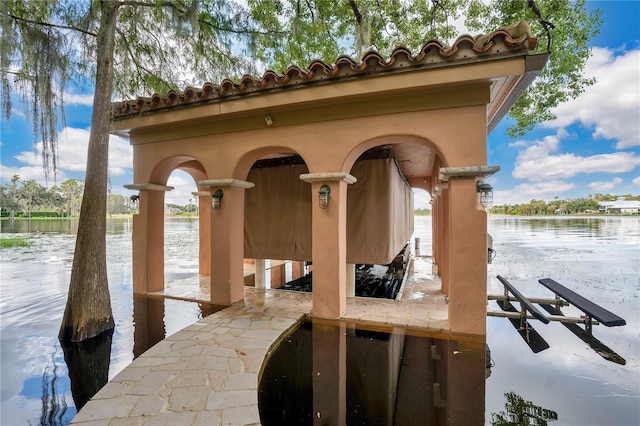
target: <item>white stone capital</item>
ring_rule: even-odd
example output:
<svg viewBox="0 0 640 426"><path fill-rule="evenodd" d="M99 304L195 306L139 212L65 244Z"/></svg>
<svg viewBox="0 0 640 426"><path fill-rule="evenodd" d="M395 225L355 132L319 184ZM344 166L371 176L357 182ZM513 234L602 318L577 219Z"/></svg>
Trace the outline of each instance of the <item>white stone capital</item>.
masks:
<svg viewBox="0 0 640 426"><path fill-rule="evenodd" d="M467 177L483 177L485 178L492 175L500 170L500 166L465 166L463 167L444 167L440 168L439 176L440 180L445 181L449 181L449 178L454 178L458 177L462 178Z"/></svg>
<svg viewBox="0 0 640 426"><path fill-rule="evenodd" d="M308 183L318 182L337 181L343 181L349 184L357 183L357 178L347 173L337 172L333 172L331 173L315 173L301 174L300 179Z"/></svg>
<svg viewBox="0 0 640 426"><path fill-rule="evenodd" d="M125 188L131 190L145 190L166 191L170 191L174 189L174 187L170 186L163 185L150 183L141 183L139 184L128 184L124 185Z"/></svg>
<svg viewBox="0 0 640 426"><path fill-rule="evenodd" d="M199 185L209 187L238 187L247 189L251 188L255 186L255 184L251 182L235 179L214 179L210 180L202 180L198 182Z"/></svg>

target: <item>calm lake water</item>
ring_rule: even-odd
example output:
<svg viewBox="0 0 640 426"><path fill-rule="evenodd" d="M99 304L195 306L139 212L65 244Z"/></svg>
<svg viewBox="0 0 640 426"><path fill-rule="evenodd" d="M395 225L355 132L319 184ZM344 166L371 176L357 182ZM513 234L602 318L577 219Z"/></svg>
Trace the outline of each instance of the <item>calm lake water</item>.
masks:
<svg viewBox="0 0 640 426"><path fill-rule="evenodd" d="M536 282L540 278L550 277L623 317L628 323L623 327L594 326L594 335L625 360L624 365L606 360L559 323L543 324L532 320L535 328L549 344L550 348L534 354L507 319L489 317L487 324L492 363L491 374L486 380L485 424L495 423L517 402L557 425L639 425L640 418L640 217L551 218L491 216L488 222L497 256L489 268L487 280L490 294L500 294L503 288L494 276L503 275L528 296L550 297L551 293ZM65 425L76 413L65 355L56 337L66 301L77 222L16 222L12 225L3 220L1 231L31 238L33 243L29 248L1 249L0 254L1 425ZM112 378L149 346L211 312L210 306L172 300L158 301L132 298L131 269L131 221L127 219L108 220L107 252L110 289L116 326L110 348L108 377ZM176 277L197 273L197 222L191 219L170 219L166 225L166 275ZM421 238L421 254L430 253L430 217L416 217L416 236ZM562 308L566 315L577 315L575 308ZM495 302L488 302L489 310L500 310Z"/></svg>

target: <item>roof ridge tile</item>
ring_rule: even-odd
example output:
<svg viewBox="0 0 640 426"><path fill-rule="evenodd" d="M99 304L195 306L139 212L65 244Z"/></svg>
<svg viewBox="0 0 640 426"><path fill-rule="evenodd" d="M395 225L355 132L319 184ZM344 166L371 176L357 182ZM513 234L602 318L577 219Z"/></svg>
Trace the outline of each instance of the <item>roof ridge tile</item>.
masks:
<svg viewBox="0 0 640 426"><path fill-rule="evenodd" d="M157 111L183 104L195 104L221 100L251 93L293 87L297 85L333 79L337 80L358 75L374 75L381 72L400 71L415 67L424 68L439 64L473 60L496 55L503 55L509 52L516 54L533 50L538 40L531 36L529 24L524 20L486 34L473 36L467 34L459 35L450 47L446 47L440 40L430 39L425 42L415 56L407 47L397 46L386 61L375 49L368 50L359 62L347 55L340 55L332 65L319 60L313 60L305 70L295 65L290 66L281 74L271 70L265 71L261 77L245 75L237 81L226 78L218 85L206 81L201 88L188 87L182 92L172 89L164 95L154 94L150 97L139 97L133 100L112 103L113 119L119 119L141 113Z"/></svg>

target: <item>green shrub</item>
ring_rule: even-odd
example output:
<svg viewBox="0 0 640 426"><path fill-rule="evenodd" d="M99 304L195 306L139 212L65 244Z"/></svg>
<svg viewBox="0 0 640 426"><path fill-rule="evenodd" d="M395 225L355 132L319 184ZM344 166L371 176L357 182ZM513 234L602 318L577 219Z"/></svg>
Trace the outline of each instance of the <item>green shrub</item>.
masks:
<svg viewBox="0 0 640 426"><path fill-rule="evenodd" d="M31 217L34 218L52 217L54 218L61 217L61 214L57 211L35 211L31 213Z"/></svg>

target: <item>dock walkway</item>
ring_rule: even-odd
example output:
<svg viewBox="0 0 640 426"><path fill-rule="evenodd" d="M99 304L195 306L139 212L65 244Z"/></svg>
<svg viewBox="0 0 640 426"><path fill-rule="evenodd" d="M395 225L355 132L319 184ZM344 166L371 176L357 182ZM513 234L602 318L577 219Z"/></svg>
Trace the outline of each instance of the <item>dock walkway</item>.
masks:
<svg viewBox="0 0 640 426"><path fill-rule="evenodd" d="M258 375L265 356L286 331L310 314L312 306L311 293L245 287L245 300L205 318L164 339L135 360L117 375L88 402L73 420L71 424L96 426L155 425L260 425L258 409ZM353 322L407 327L432 331L448 331L448 308L438 280L434 280L431 274L432 265L428 258L414 258L400 300L365 298L348 298L344 320Z"/></svg>

